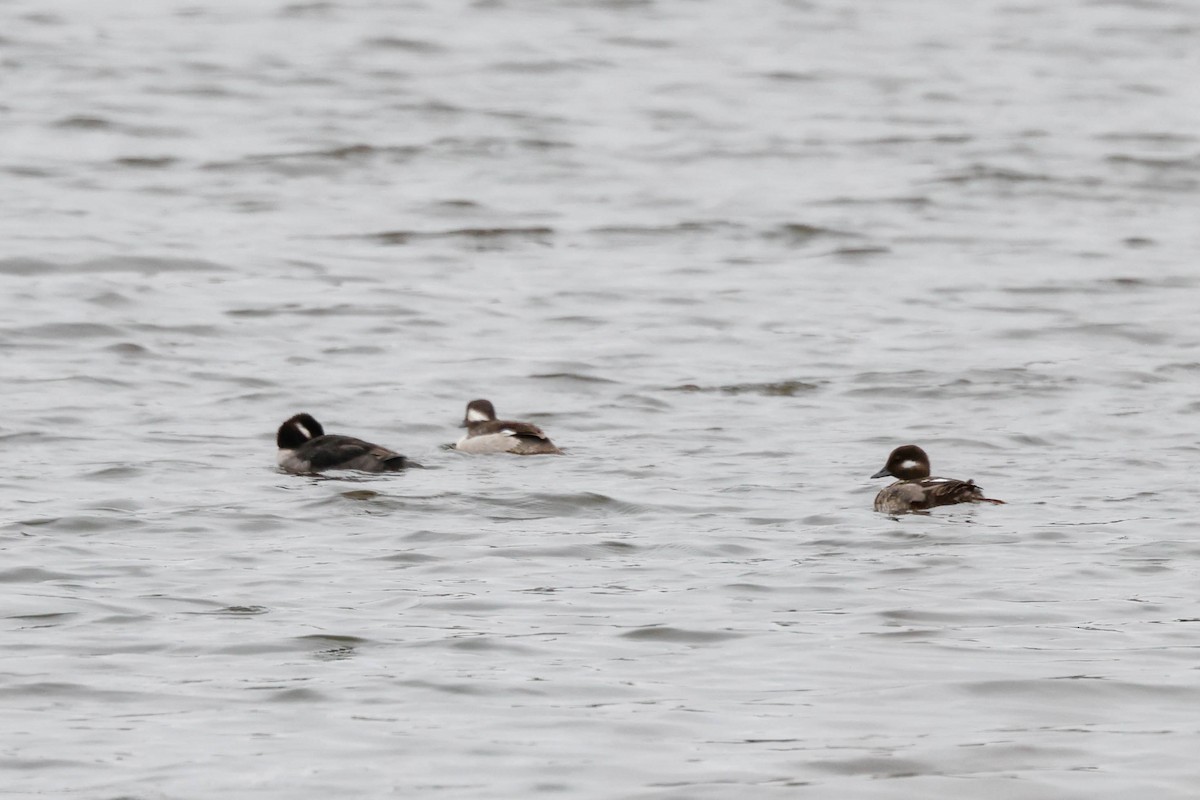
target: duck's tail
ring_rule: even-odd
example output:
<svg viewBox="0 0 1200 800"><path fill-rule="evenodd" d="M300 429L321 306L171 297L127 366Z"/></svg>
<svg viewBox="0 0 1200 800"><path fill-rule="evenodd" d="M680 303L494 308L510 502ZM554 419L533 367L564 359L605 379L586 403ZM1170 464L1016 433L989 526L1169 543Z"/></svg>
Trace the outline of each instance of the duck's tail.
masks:
<svg viewBox="0 0 1200 800"><path fill-rule="evenodd" d="M995 504L1006 504L1006 501L997 499L984 497L982 487L974 483L974 480L969 480L965 483L971 488L971 495L970 500L974 502L985 502Z"/></svg>
<svg viewBox="0 0 1200 800"><path fill-rule="evenodd" d="M420 466L403 455L399 454L394 454L381 458L388 471L400 471L409 468Z"/></svg>

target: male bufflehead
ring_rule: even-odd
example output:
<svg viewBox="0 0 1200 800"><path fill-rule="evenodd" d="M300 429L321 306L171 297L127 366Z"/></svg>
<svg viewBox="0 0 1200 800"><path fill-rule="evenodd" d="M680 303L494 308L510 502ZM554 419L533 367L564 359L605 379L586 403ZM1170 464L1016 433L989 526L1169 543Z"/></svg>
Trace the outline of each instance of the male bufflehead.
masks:
<svg viewBox="0 0 1200 800"><path fill-rule="evenodd" d="M907 445L893 449L884 468L875 473L872 478L891 476L900 479L880 491L874 501L874 510L890 514L920 511L937 506L969 502L973 503L984 502L1002 505L1004 501L984 497L981 488L970 481L930 477L930 463L927 454L919 446Z"/></svg>
<svg viewBox="0 0 1200 800"><path fill-rule="evenodd" d="M497 420L493 404L485 399L476 399L467 404L463 425L468 431L455 445L455 449L472 454L505 452L523 455L538 454L562 454L559 450L540 428L530 423L513 421Z"/></svg>
<svg viewBox="0 0 1200 800"><path fill-rule="evenodd" d="M349 436L325 434L321 425L310 414L302 413L290 418L281 425L277 433L278 465L289 473L306 474L335 469L349 469L370 472L399 471L410 465L406 457L387 448Z"/></svg>

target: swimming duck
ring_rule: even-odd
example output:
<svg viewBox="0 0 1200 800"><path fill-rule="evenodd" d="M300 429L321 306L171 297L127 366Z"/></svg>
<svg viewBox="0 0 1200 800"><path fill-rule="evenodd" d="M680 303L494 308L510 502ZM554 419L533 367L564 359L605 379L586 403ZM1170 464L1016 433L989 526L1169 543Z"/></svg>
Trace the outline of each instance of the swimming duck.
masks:
<svg viewBox="0 0 1200 800"><path fill-rule="evenodd" d="M507 452L521 455L540 454L561 454L561 452L540 428L530 423L497 419L493 404L484 398L470 401L466 408L463 425L468 431L455 445L455 449L472 454Z"/></svg>
<svg viewBox="0 0 1200 800"><path fill-rule="evenodd" d="M300 413L283 422L277 432L278 465L288 473L305 474L337 469L349 469L370 472L399 471L410 465L406 457L387 448L349 436L325 434L322 425L309 414Z"/></svg>
<svg viewBox="0 0 1200 800"><path fill-rule="evenodd" d="M915 445L906 445L894 449L889 456L885 466L870 477L875 478L891 476L899 479L880 491L874 501L874 510L890 514L920 511L942 505L985 502L1002 505L1004 501L984 497L982 489L971 480L964 481L953 479L931 477L929 458L923 449Z"/></svg>

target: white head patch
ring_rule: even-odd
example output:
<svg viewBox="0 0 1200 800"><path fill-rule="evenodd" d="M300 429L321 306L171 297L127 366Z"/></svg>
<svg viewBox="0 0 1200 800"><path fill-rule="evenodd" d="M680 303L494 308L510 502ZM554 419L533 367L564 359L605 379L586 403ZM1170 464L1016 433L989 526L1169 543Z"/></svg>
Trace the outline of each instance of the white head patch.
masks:
<svg viewBox="0 0 1200 800"><path fill-rule="evenodd" d="M314 437L312 433L299 421L295 421L294 424L297 429L303 434L306 439L313 439Z"/></svg>
<svg viewBox="0 0 1200 800"><path fill-rule="evenodd" d="M487 414L475 407L472 407L467 410L466 418L468 422L480 422L489 420Z"/></svg>
<svg viewBox="0 0 1200 800"><path fill-rule="evenodd" d="M906 460L899 465L898 470L901 471L905 471L913 469L919 466L917 461L912 460Z"/></svg>

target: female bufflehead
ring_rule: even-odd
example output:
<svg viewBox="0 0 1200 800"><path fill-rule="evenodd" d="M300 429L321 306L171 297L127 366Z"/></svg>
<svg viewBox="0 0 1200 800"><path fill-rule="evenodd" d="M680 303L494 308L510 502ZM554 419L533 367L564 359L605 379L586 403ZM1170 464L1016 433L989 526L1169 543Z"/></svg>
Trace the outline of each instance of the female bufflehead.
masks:
<svg viewBox="0 0 1200 800"><path fill-rule="evenodd" d="M969 502L973 503L984 502L1002 505L1004 501L984 497L981 488L971 480L964 481L930 477L930 463L927 454L917 445L905 445L892 451L884 468L875 473L872 478L892 476L900 480L880 490L874 501L874 510L890 514L920 511L937 506Z"/></svg>
<svg viewBox="0 0 1200 800"><path fill-rule="evenodd" d="M387 448L348 436L325 434L321 425L310 414L302 413L290 418L281 425L277 433L278 465L287 472L298 474L314 473L335 469L350 469L371 472L399 471L410 465L406 457Z"/></svg>
<svg viewBox="0 0 1200 800"><path fill-rule="evenodd" d="M523 455L536 454L562 454L540 428L530 423L498 420L492 403L485 399L476 399L467 404L463 425L468 431L455 445L455 449L472 454L505 452Z"/></svg>

